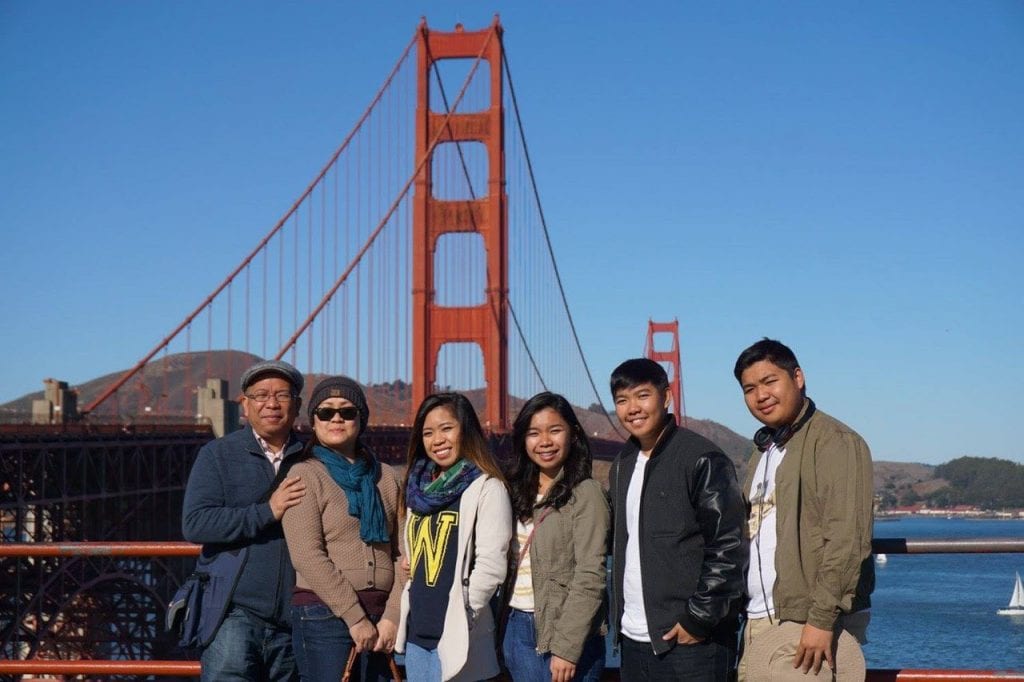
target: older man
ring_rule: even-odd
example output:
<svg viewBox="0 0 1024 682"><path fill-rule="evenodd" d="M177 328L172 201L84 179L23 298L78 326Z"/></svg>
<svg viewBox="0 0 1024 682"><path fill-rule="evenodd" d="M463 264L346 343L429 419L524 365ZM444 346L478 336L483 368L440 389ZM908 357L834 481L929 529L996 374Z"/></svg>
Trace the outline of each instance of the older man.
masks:
<svg viewBox="0 0 1024 682"><path fill-rule="evenodd" d="M242 408L249 426L204 445L189 475L184 501L182 526L185 539L204 545L198 566L211 565L220 556L230 554L237 559L230 564L232 575L218 575L215 579L224 582L226 606L216 636L202 649L202 680L297 680L288 619L288 605L295 580L280 522L285 510L297 504L305 491L298 478L278 476L283 461L298 453L303 446L291 430L300 408L304 376L294 367L280 360L257 363L241 374Z"/></svg>

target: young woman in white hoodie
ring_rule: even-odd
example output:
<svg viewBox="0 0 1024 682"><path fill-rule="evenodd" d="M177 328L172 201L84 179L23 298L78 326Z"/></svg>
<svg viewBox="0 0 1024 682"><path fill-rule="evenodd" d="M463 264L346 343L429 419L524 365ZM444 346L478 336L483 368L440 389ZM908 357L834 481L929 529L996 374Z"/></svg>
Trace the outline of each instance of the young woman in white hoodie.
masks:
<svg viewBox="0 0 1024 682"><path fill-rule="evenodd" d="M489 449L476 414L467 397L455 392L429 395L418 409L408 450L406 478L402 490L406 512L405 544L411 574L403 596L396 651L404 652L408 682L465 682L489 679L499 673L490 600L504 580L507 572L507 552L513 529L511 505L504 478Z"/></svg>

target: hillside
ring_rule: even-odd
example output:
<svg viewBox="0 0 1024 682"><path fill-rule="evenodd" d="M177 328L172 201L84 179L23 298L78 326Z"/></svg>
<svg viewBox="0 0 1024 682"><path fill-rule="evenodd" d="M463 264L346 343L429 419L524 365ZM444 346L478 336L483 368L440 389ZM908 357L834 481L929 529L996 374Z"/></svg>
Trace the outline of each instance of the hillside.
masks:
<svg viewBox="0 0 1024 682"><path fill-rule="evenodd" d="M133 415L143 413L143 407L150 406L150 414L193 414L196 408L194 391L189 391L184 387L204 385L207 377L230 377L228 394L237 389L237 379L245 368L260 360L258 356L238 351L214 351L210 353L185 353L169 355L152 362L143 369L142 373L131 380L114 396L108 399L97 411L98 416ZM78 392L78 405L81 410L101 394L104 389L126 372L122 369L70 387ZM45 392L41 390L23 396L0 406L0 413L6 421L11 421L15 415L31 415L32 400L42 399Z"/></svg>
<svg viewBox="0 0 1024 682"><path fill-rule="evenodd" d="M947 482L935 476L935 466L925 464L875 461L873 467L875 495L879 498L879 508L887 508L912 504L946 486Z"/></svg>
<svg viewBox="0 0 1024 682"><path fill-rule="evenodd" d="M259 356L237 351L215 351L211 353L190 353L176 354L155 360L98 409L95 416L102 418L114 418L118 415L132 416L142 414L147 405L151 416L192 414L195 410L195 393L183 387L204 385L206 377L229 377L229 395L238 395L237 378L246 367L260 360ZM366 392L374 423L382 425L405 425L409 420L411 387L403 381L366 386ZM719 445L741 469L749 453L750 441L713 420L689 418L687 426ZM614 415L597 411L596 406L592 409L576 408L577 415L589 436L610 441L621 441L623 432ZM44 397L41 389L0 406L0 420L10 422L27 421L31 413L32 401ZM104 389L124 373L120 371L95 378L71 387L78 392L78 404L81 409L99 396ZM465 393L478 410L484 405L483 390L472 390ZM306 375L306 395L323 375ZM510 401L510 410L518 411L525 399L513 396Z"/></svg>
<svg viewBox="0 0 1024 682"><path fill-rule="evenodd" d="M139 376L133 378L97 410L97 416L136 415L144 412L143 408L148 406L151 416L192 414L195 409L195 393L184 387L204 385L207 377L220 377L229 379L228 395L238 395L237 380L243 369L262 359L248 352L221 351L172 354L153 361L147 365ZM410 386L402 381L366 386L367 398L376 424L403 425L409 420ZM612 440L622 440L612 425L615 416L577 407L577 413L589 436ZM70 387L78 393L78 408L84 408L127 370L122 370L97 377ZM5 415L5 421L13 421L16 416L27 416L31 414L32 401L43 397L43 389L0 405L0 415ZM720 425L704 420L696 420L694 428L707 435L731 434L734 440L737 436ZM484 404L483 390L472 390L465 393L479 410ZM323 375L309 373L306 377L306 396ZM512 396L509 409L516 412L525 401L521 398Z"/></svg>
<svg viewBox="0 0 1024 682"><path fill-rule="evenodd" d="M96 417L114 418L118 415L136 415L144 413L142 407L149 406L150 416L194 414L195 394L183 387L203 384L207 376L230 377L229 395L237 395L237 378L244 368L259 360L258 356L238 351L215 351L211 353L190 353L170 355L153 362L97 411ZM971 500L982 497L974 492L954 492L947 480L938 476L935 466L925 464L878 461L874 464L874 486L884 508L930 500ZM409 419L410 385L398 381L365 387L374 423L382 425L405 425ZM734 461L741 481L752 445L749 439L712 420L688 417L687 426L716 443ZM622 440L615 415L597 411L596 405L589 409L577 408L577 413L589 436L613 442ZM42 389L0 405L0 421L10 422L28 421L33 400L44 397ZM104 375L76 385L79 408L86 406L120 375L123 371ZM482 389L466 392L478 410L484 403ZM595 461L595 477L606 482L607 464ZM307 379L306 395L322 375L309 375ZM978 488L982 485L973 481L962 481L958 489ZM516 411L523 404L523 398L512 397L510 409Z"/></svg>

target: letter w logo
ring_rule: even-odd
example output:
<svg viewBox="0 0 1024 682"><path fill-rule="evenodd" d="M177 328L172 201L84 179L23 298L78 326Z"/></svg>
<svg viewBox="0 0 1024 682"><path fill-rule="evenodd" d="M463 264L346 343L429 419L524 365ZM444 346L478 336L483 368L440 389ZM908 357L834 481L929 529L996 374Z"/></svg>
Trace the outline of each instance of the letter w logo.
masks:
<svg viewBox="0 0 1024 682"><path fill-rule="evenodd" d="M437 519L436 534L432 536L430 518L414 514L410 515L407 531L407 539L411 555L411 573L416 572L421 559L425 559L425 581L428 586L435 587L442 566L452 530L458 523L459 514L455 511L441 511Z"/></svg>

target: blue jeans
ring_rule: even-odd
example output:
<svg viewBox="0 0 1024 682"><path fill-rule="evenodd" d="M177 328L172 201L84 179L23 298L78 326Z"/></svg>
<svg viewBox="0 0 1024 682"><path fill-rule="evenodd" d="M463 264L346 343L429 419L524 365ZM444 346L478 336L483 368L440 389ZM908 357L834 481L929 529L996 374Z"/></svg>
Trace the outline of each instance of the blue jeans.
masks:
<svg viewBox="0 0 1024 682"><path fill-rule="evenodd" d="M201 654L202 675L201 680L211 682L231 681L248 682L254 681L295 682L298 678L291 643L291 633L289 627L267 621L239 607L231 607L212 643Z"/></svg>
<svg viewBox="0 0 1024 682"><path fill-rule="evenodd" d="M411 642L406 642L405 661L406 682L442 682L440 660L436 649L432 650L425 649Z"/></svg>
<svg viewBox="0 0 1024 682"><path fill-rule="evenodd" d="M673 682L679 680L689 680L705 682L727 682L735 651L709 640L701 643L690 645L677 644L669 651L660 655L655 654L649 642L638 642L622 635L621 640L621 655L620 676L622 680L630 682Z"/></svg>
<svg viewBox="0 0 1024 682"><path fill-rule="evenodd" d="M342 677L350 652L354 645L345 621L335 616L326 605L301 606L293 605L291 609L293 647L300 677L303 682L338 682ZM384 681L391 680L386 654L363 652L358 659L357 668L353 670L352 680Z"/></svg>
<svg viewBox="0 0 1024 682"><path fill-rule="evenodd" d="M550 682L551 678L550 666L551 652L540 653L536 652L536 638L535 617L533 613L510 609L502 647L505 665L512 680L516 682ZM581 682L598 682L605 666L605 640L599 635L594 635L586 641L579 660L576 665L576 670L573 680Z"/></svg>

